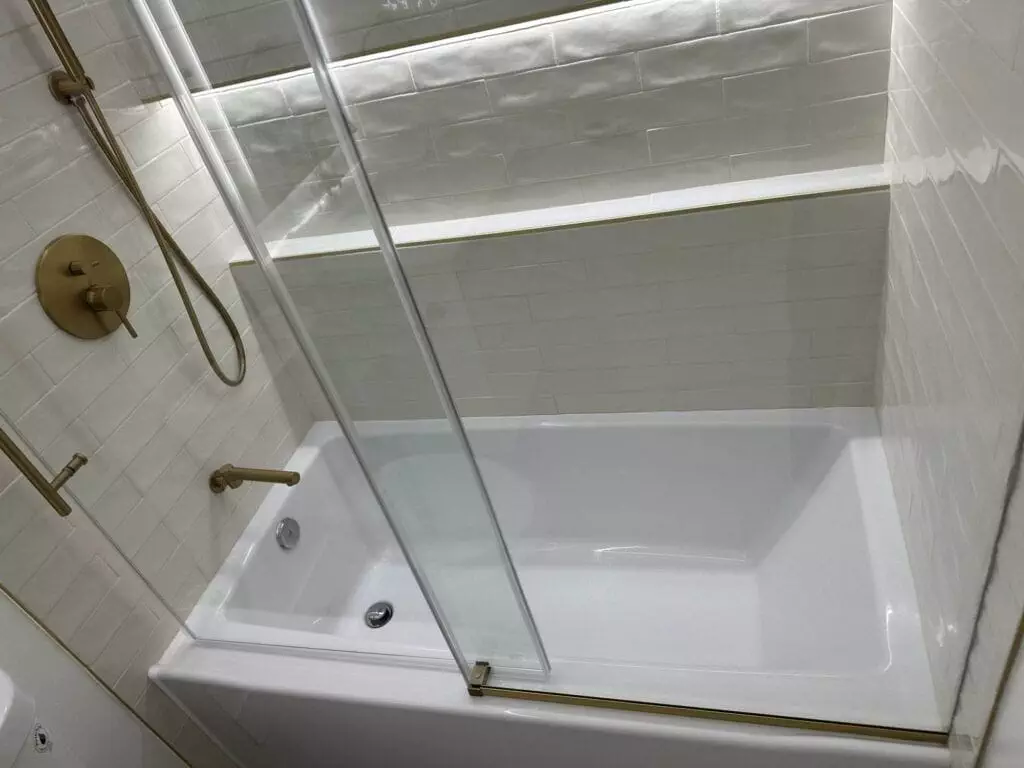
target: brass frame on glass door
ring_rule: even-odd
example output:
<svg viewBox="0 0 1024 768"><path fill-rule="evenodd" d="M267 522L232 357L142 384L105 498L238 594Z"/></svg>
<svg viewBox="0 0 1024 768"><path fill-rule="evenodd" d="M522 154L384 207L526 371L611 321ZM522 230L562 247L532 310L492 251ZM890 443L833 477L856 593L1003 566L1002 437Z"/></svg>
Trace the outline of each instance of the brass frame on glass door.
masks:
<svg viewBox="0 0 1024 768"><path fill-rule="evenodd" d="M537 702L671 716L718 722L786 728L838 735L872 738L909 743L943 746L948 743L948 732L870 725L818 719L750 713L739 711L680 705L660 704L633 700L524 689L518 689L488 684L491 668L488 662L478 662L473 667L467 688L470 696L477 697L489 696Z"/></svg>

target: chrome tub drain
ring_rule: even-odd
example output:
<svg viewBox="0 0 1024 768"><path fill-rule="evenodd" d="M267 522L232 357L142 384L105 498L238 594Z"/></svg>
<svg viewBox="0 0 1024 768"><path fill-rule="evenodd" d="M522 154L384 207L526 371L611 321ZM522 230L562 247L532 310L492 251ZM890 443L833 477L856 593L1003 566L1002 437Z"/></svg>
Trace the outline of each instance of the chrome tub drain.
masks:
<svg viewBox="0 0 1024 768"><path fill-rule="evenodd" d="M298 544L301 537L301 529L299 523L294 519L290 517L284 517L278 524L276 528L275 535L276 540L281 549L288 551L294 549Z"/></svg>
<svg viewBox="0 0 1024 768"><path fill-rule="evenodd" d="M370 606L367 610L364 616L364 620L367 626L373 629L377 629L386 625L393 617L394 613L394 609L392 604L386 601L379 601Z"/></svg>

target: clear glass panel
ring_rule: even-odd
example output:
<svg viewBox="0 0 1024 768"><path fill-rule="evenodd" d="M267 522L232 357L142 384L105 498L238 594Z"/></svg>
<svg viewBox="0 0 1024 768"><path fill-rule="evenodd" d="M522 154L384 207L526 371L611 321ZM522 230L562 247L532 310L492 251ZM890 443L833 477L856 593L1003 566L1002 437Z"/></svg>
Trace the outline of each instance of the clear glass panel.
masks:
<svg viewBox="0 0 1024 768"><path fill-rule="evenodd" d="M741 2L655 2L618 5L335 65L365 162L468 434L553 665L547 692L932 730L941 728L907 555L873 406L889 211L884 173L889 7L833 17L834 3L757 11ZM818 36L831 23L857 38L857 48L840 55ZM382 74L410 71L404 87Z"/></svg>
<svg viewBox="0 0 1024 768"><path fill-rule="evenodd" d="M316 0L311 4L335 59L357 57L377 51L406 47L423 42L604 3L610 0L434 0ZM306 55L295 35L289 2L260 0L176 0L176 9L211 82L220 85L308 67Z"/></svg>
<svg viewBox="0 0 1024 768"><path fill-rule="evenodd" d="M402 260L444 265L464 297L449 302L449 313L464 311L463 340L447 347L442 361L551 662L553 672L544 690L627 700L936 730L942 727L933 693L914 589L874 410L873 385L888 214L887 191L755 203L586 226L405 247Z"/></svg>
<svg viewBox="0 0 1024 768"><path fill-rule="evenodd" d="M399 294L359 201L345 197L353 181L347 165L325 173L324 167L342 156L321 98L309 97L310 111L235 128L226 118L266 104L267 88L259 86L189 94L180 81L179 102L257 262L241 259L231 267L262 348L278 370L278 387L301 386L317 420L286 466L304 475L296 488L276 490L261 506L188 623L199 637L434 658L448 658L446 640L463 670L480 658L507 670L543 674L547 664L484 490L456 419L449 419L444 392L430 376L429 344L421 345ZM337 195L346 199L337 211L359 225L362 250L310 259L272 261L266 243L278 255L288 250L288 217L274 217L285 208L300 217L322 212L323 201ZM277 527L286 516L297 520L302 532L298 549L309 547L306 558L282 555ZM394 606L393 622L371 629L366 611L381 600ZM310 151L307 143L314 134L324 147ZM161 48L170 64L171 48ZM397 537L384 525L384 515Z"/></svg>

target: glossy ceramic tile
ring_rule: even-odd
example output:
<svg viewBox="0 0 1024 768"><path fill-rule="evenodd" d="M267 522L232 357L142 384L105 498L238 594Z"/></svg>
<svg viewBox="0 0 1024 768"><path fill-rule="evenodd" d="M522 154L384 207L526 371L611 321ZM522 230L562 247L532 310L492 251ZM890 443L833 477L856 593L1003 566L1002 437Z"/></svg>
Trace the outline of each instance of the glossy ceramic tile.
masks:
<svg viewBox="0 0 1024 768"><path fill-rule="evenodd" d="M535 231L544 212L515 216L517 225L532 231L401 248L411 288L434 340L446 378L459 404L475 415L513 414L512 393L529 412L624 411L811 406L823 399L846 405L870 405L883 281L888 194L875 192L666 215L662 217ZM346 403L361 418L395 418L429 411L435 400L376 251L279 261L283 274ZM232 266L248 304L264 326L275 328L272 305L252 263ZM588 368L594 375L574 382L557 372ZM508 392L508 380L490 379L495 374L518 375L520 390ZM308 243L310 250L331 251L331 237ZM444 225L437 225L423 240L446 239ZM777 394L767 399L757 392L760 386ZM274 335L286 342L287 328Z"/></svg>
<svg viewBox="0 0 1024 768"><path fill-rule="evenodd" d="M708 174L681 164L689 159L715 160L722 179L748 179L881 162L884 147L881 115L887 78L890 3L787 3L781 13L737 31L725 21L737 2L647 0L604 7L337 64L333 67L390 224L513 211L549 205L551 180L573 182L573 203L706 184ZM216 91L200 99L203 114L232 155L230 166L243 188L254 182L261 194L254 210L269 238L345 230L364 222L344 209L359 209L355 198L349 205L327 202L332 194L344 194L345 170L325 170L324 162L335 141L311 76L307 72ZM656 147L659 130L685 127L687 151L666 154ZM753 128L785 118L801 122L799 130L742 131L725 117L747 118ZM781 118L775 111L801 108L800 116ZM692 139L695 132L715 138L712 146ZM226 126L237 134L238 147L228 146ZM446 167L453 158L466 162Z"/></svg>
<svg viewBox="0 0 1024 768"><path fill-rule="evenodd" d="M884 349L881 377L882 425L918 588L933 670L944 714L950 717L978 610L982 616L952 727L957 764L971 765L988 718L1014 626L1020 614L1019 504L1010 510L991 585L979 610L984 581L1001 514L1005 486L1021 416L1021 385L1024 378L1021 337L1022 252L1018 216L1012 216L1021 184L1018 124L1024 111L1024 83L1014 65L1021 11L1016 3L965 3L900 0L895 9L888 142L894 182Z"/></svg>

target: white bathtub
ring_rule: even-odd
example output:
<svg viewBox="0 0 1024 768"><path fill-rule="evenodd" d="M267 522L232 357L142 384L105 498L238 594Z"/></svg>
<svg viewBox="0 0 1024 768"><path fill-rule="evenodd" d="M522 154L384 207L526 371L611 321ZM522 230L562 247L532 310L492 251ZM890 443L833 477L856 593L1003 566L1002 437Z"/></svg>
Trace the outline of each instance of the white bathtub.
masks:
<svg viewBox="0 0 1024 768"><path fill-rule="evenodd" d="M527 687L571 693L933 731L945 729L935 705L907 559L873 412L869 408L468 419L468 430L553 668L550 680ZM348 660L301 659L297 655L179 642L154 674L181 697L203 684L329 698L337 704L376 706L361 676L423 685L424 674L453 687L435 702L447 716L508 716L563 711L563 706L470 702L428 610L370 498L337 426L320 422L287 466L304 474L298 487L274 488L190 619L190 627L205 640L372 654L373 666ZM391 422L360 425L371 462L383 479L415 462L423 477L449 478L436 423ZM878 743L831 738L826 754L854 754L848 765L882 766ZM272 539L276 522L285 514L300 521L303 537L297 549L285 553ZM380 630L366 628L362 613L377 599L394 603L396 619ZM937 749L885 744L885 750L907 750L898 764L936 765ZM688 744L695 726L652 719ZM604 729L608 716L574 712L569 720ZM432 546L431 531L451 529L426 520L416 537ZM446 507L452 515L466 514L456 493L447 488ZM321 686L338 666L351 668L328 693ZM466 563L465 589L479 583L479 568ZM224 666L252 668L244 682ZM430 696L407 706L430 710ZM633 715L615 723L645 723ZM233 721L244 723L244 705Z"/></svg>

